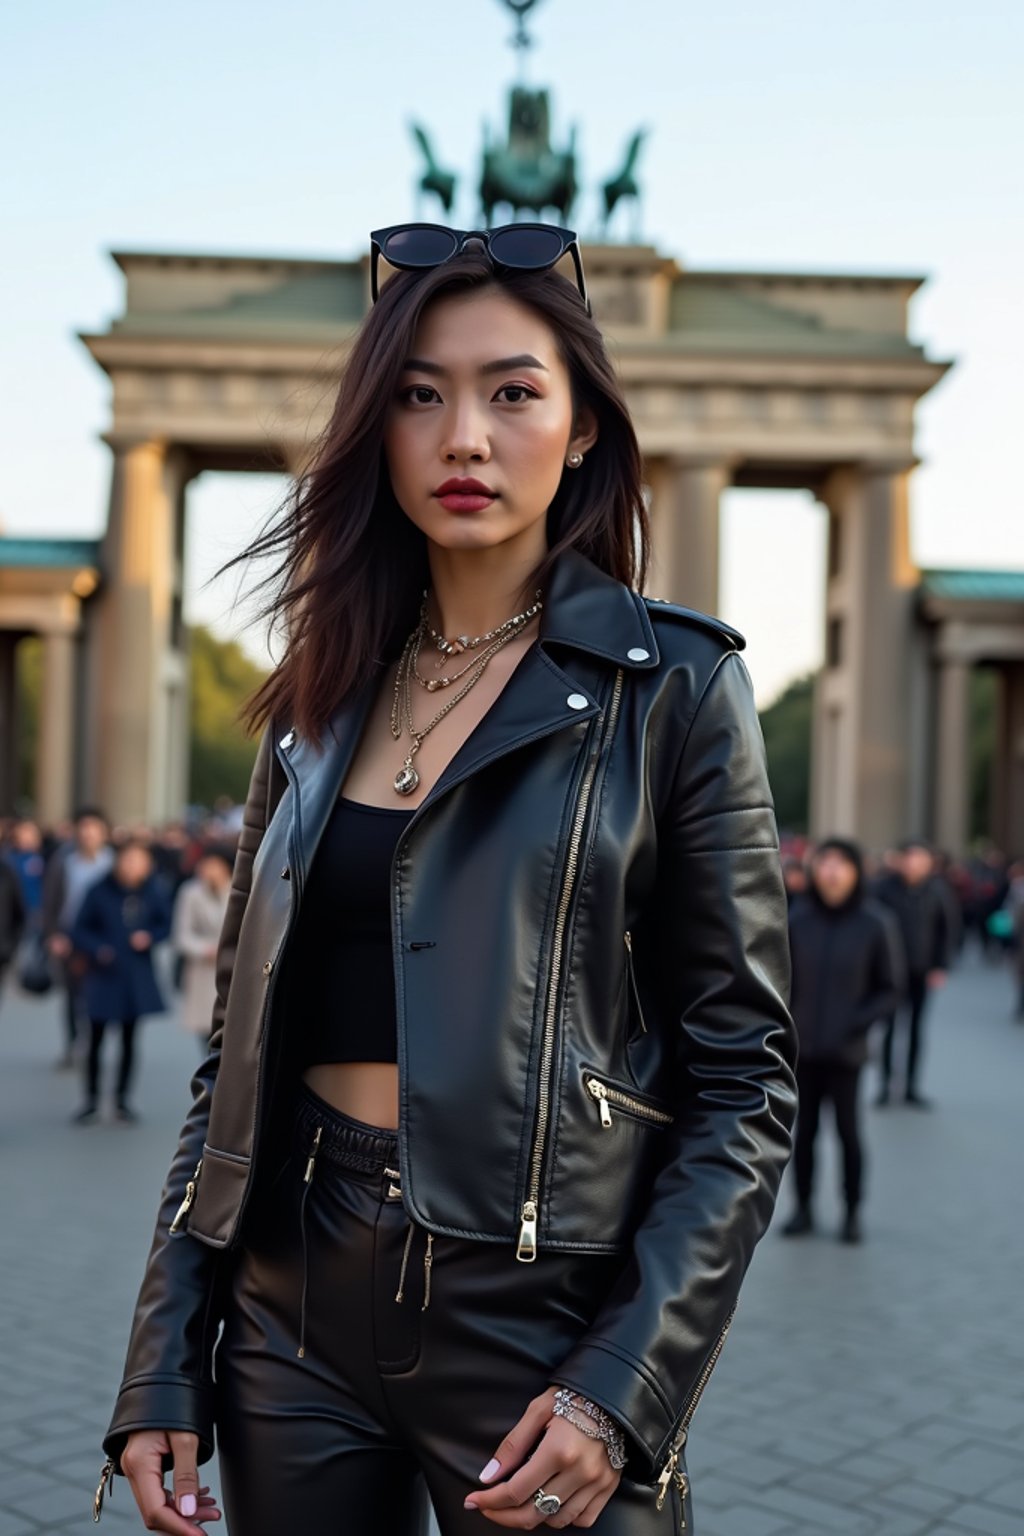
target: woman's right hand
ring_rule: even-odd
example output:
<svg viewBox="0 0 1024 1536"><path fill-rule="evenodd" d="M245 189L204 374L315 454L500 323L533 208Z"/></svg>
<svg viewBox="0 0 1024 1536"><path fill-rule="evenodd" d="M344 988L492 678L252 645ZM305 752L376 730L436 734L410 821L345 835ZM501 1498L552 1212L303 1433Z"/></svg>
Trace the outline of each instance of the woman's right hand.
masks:
<svg viewBox="0 0 1024 1536"><path fill-rule="evenodd" d="M204 1536L201 1523L220 1519L221 1515L207 1486L199 1486L197 1467L198 1436L194 1433L146 1429L130 1433L120 1459L122 1470L128 1481L147 1530L170 1533L170 1536ZM165 1489L162 1461L167 1454L173 1457L173 1493Z"/></svg>

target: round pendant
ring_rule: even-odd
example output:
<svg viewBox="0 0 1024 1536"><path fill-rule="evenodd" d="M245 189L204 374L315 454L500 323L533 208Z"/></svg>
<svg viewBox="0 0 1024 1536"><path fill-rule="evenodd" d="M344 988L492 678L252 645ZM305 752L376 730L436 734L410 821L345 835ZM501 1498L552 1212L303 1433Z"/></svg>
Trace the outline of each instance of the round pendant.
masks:
<svg viewBox="0 0 1024 1536"><path fill-rule="evenodd" d="M412 765L411 761L407 760L394 778L393 785L397 793L404 795L412 793L420 782L419 774Z"/></svg>

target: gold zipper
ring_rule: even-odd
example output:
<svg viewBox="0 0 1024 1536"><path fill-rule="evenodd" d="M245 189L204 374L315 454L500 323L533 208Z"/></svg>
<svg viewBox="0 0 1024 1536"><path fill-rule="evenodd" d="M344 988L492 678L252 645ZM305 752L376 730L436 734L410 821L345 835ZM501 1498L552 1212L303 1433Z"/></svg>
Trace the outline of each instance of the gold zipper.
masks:
<svg viewBox="0 0 1024 1536"><path fill-rule="evenodd" d="M581 786L571 833L554 930L551 967L546 1004L541 1055L537 1118L530 1164L529 1190L520 1212L521 1220L516 1258L524 1262L535 1261L537 1248L537 1223L543 1155L550 1105L550 1071L554 1048L558 992L566 924L575 880L589 803L598 767L605 745L614 733L622 691L624 672L620 667L616 673L605 729Z"/></svg>
<svg viewBox="0 0 1024 1536"><path fill-rule="evenodd" d="M194 1201L203 1162L203 1158L199 1158L193 1177L187 1183L184 1197L169 1227L169 1232L174 1235L179 1231Z"/></svg>
<svg viewBox="0 0 1024 1536"><path fill-rule="evenodd" d="M663 1507L670 1483L674 1482L679 1492L681 1509L684 1509L683 1502L689 1490L689 1481L686 1473L677 1466L688 1436L688 1430L700 1400L722 1351L728 1331L736 1311L735 1304L727 1316L711 1353L706 1362L685 1409L677 1432L672 1442L669 1455L657 1481L658 1490L656 1508L660 1511ZM685 1513L683 1513L683 1528L685 1531Z"/></svg>
<svg viewBox="0 0 1024 1536"><path fill-rule="evenodd" d="M104 1493L108 1499L112 1497L113 1487L113 1478L115 1474L114 1461L108 1457L101 1471L101 1477L94 1496L93 1513L94 1524L100 1522Z"/></svg>
<svg viewBox="0 0 1024 1536"><path fill-rule="evenodd" d="M644 1033L648 1032L640 1000L638 987L635 974L632 943L632 935L630 930L625 930L624 935L624 941L627 952L627 966L631 988L641 1029Z"/></svg>
<svg viewBox="0 0 1024 1536"><path fill-rule="evenodd" d="M628 1112L661 1124L671 1124L674 1118L672 1114L658 1109L620 1090L608 1085L594 1076L587 1074L585 1078L586 1089L592 1098L598 1103L602 1128L613 1128L612 1105L620 1107Z"/></svg>

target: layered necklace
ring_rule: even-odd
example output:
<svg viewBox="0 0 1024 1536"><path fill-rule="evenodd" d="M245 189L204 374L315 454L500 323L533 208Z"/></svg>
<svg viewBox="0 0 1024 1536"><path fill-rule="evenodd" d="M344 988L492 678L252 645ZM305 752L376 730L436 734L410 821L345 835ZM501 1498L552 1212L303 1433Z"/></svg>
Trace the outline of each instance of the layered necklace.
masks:
<svg viewBox="0 0 1024 1536"><path fill-rule="evenodd" d="M424 739L473 687L494 655L522 632L543 607L539 589L532 604L486 633L475 637L460 635L450 641L430 625L427 614L428 592L424 589L418 623L407 639L398 664L391 710L391 733L396 742L406 729L412 744L392 783L398 795L410 795L421 782L413 761ZM414 725L412 711L412 686L414 682L430 694L448 688L457 683L463 683L428 723L417 730ZM440 654L435 663L435 669L444 668L451 659L469 652L472 658L456 672L424 678L419 671L420 654L428 637Z"/></svg>

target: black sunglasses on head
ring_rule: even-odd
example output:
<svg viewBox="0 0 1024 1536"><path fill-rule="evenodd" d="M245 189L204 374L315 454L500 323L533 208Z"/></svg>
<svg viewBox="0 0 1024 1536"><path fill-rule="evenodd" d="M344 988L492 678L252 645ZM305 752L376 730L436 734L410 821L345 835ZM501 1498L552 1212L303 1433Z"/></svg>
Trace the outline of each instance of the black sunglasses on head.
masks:
<svg viewBox="0 0 1024 1536"><path fill-rule="evenodd" d="M567 253L573 258L578 288L589 316L592 312L587 292L577 235L574 231L543 223L517 223L484 230L458 230L435 224L409 222L371 232L371 296L375 303L379 295L378 266L381 256L393 267L403 270L425 270L439 266L461 252L470 240L477 240L483 245L495 267L508 270L541 271L551 268Z"/></svg>

